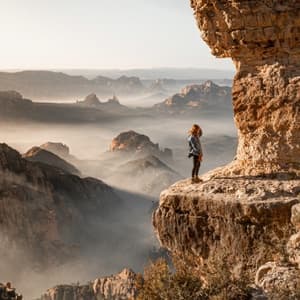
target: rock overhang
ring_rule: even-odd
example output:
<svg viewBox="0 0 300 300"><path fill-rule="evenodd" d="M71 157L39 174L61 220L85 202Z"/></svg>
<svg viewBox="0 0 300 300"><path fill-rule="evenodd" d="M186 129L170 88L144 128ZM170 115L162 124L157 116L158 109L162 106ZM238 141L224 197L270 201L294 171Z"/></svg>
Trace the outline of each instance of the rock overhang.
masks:
<svg viewBox="0 0 300 300"><path fill-rule="evenodd" d="M255 273L260 266L270 261L283 261L289 256L300 257L299 227L298 225L300 196L300 2L295 0L282 1L276 0L249 1L243 0L191 0L197 22L203 37L216 57L232 57L237 70L232 89L234 117L238 131L239 143L235 160L227 165L202 176L205 181L194 186L187 180L175 184L161 194L159 207L153 215L153 224L162 244L175 254L185 259L191 255L197 268L204 274L209 272L215 258L224 256L233 269L238 268L253 282ZM290 262L294 263L295 259L290 258Z"/></svg>

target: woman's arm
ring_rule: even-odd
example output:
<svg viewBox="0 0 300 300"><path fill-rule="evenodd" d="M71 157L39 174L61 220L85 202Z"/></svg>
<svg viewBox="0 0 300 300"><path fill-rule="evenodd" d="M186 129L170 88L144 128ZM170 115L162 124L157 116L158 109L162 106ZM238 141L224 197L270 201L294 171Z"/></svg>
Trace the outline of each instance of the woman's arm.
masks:
<svg viewBox="0 0 300 300"><path fill-rule="evenodd" d="M201 142L199 138L199 144L200 150L199 157L199 161L202 161L203 157L203 152Z"/></svg>
<svg viewBox="0 0 300 300"><path fill-rule="evenodd" d="M201 145L199 140L197 140L197 138L193 136L191 136L190 139L190 144L193 151L196 155L200 155L202 152Z"/></svg>

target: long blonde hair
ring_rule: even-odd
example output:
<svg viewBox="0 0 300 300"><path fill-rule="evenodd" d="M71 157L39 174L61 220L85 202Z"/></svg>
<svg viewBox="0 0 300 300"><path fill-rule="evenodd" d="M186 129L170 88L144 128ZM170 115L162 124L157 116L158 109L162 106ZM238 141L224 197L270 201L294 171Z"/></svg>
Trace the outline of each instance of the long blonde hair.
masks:
<svg viewBox="0 0 300 300"><path fill-rule="evenodd" d="M196 136L198 133L199 131L199 136L202 136L202 131L201 127L197 124L194 124L189 131L189 134L192 135Z"/></svg>

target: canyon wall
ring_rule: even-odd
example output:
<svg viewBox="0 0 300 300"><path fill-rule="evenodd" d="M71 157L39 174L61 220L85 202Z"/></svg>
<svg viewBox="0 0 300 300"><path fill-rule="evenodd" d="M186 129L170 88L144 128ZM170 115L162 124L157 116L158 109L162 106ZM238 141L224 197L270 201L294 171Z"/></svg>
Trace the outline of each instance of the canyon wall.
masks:
<svg viewBox="0 0 300 300"><path fill-rule="evenodd" d="M271 173L295 173L299 175L300 165L300 4L298 0L276 1L272 0L254 1L233 0L229 1L215 0L192 0L191 2L203 38L211 48L214 55L218 57L231 57L237 70L233 85L233 108L239 135L239 144L237 154L237 159L228 171L233 174L256 175Z"/></svg>
<svg viewBox="0 0 300 300"><path fill-rule="evenodd" d="M236 157L233 162L202 176L203 182L199 184L191 184L190 180L178 182L162 193L159 207L153 215L153 223L161 244L191 265L209 281L209 275L222 271L225 263L235 278L245 278L250 282L254 282L266 289L272 290L273 279L279 274L288 274L283 278L297 278L300 246L298 219L300 198L300 3L296 0L263 0L259 1L231 0L190 0L203 38L212 50L212 54L220 58L231 57L236 67L236 73L232 89L234 117L238 131L239 141Z"/></svg>

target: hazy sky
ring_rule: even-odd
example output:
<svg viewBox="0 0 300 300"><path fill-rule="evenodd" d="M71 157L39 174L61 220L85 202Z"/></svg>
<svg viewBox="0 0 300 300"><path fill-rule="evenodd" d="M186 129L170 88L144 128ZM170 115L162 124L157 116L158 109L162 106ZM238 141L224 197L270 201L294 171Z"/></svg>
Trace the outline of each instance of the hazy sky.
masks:
<svg viewBox="0 0 300 300"><path fill-rule="evenodd" d="M68 68L128 68L161 67L187 67L229 69L233 68L231 61L213 58L209 49L200 38L200 34L197 28L190 5L189 0L0 0L1 50L0 69L19 68L23 69Z"/></svg>

